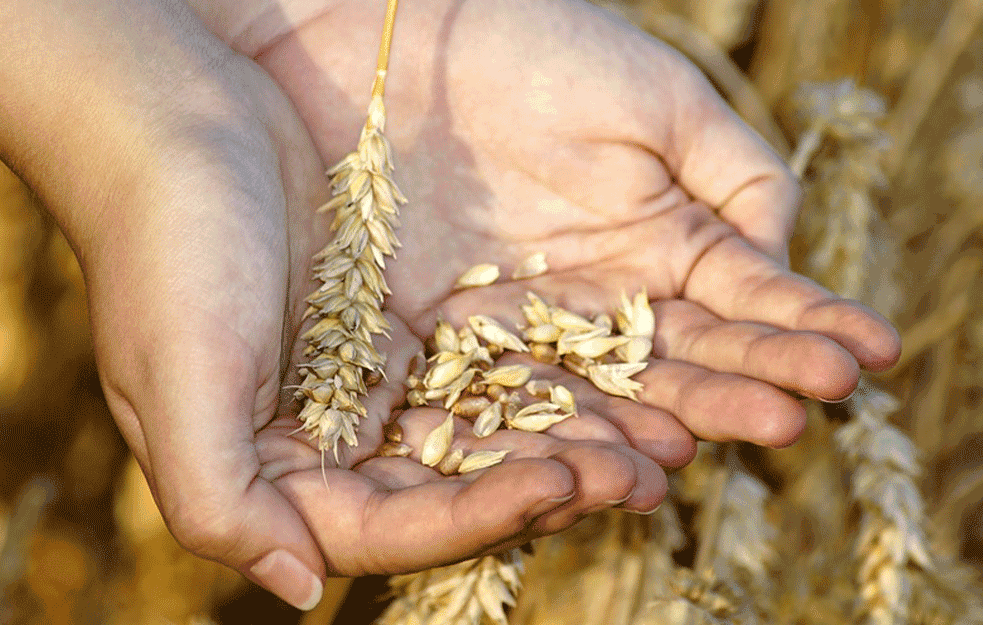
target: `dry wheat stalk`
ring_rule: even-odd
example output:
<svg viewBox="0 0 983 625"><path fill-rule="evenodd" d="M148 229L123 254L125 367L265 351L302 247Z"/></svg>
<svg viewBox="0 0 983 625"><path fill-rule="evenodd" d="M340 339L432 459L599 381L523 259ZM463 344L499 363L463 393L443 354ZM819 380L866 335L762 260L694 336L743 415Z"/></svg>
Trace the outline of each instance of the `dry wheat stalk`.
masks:
<svg viewBox="0 0 983 625"><path fill-rule="evenodd" d="M654 537L647 563L650 571L649 579L644 580L644 584L653 588L648 594L646 604L633 621L631 625L720 625L757 622L756 615L741 589L719 576L709 566L698 573L692 569L678 566L671 555L685 544L685 540L673 502L668 497L660 508L662 516L658 524L659 532Z"/></svg>
<svg viewBox="0 0 983 625"><path fill-rule="evenodd" d="M643 625L637 620L640 610L659 618L663 613L655 604L670 594L665 581L676 566L672 554L686 543L671 495L652 515L640 515L612 509L592 515L564 532L535 541L519 602L510 615L511 625ZM647 625L661 625L665 620L643 621Z"/></svg>
<svg viewBox="0 0 983 625"><path fill-rule="evenodd" d="M742 468L731 471L725 487L720 521L714 541L712 568L718 577L731 580L743 590L751 603L757 608L763 620L768 620L773 611L772 603L773 591L772 575L776 567L777 554L774 544L778 532L767 517L766 505L772 494L765 484Z"/></svg>
<svg viewBox="0 0 983 625"><path fill-rule="evenodd" d="M730 580L718 577L709 569L699 573L685 567L678 567L673 572L667 583L671 595L663 599L657 600L649 607L650 612L638 625L646 624L651 622L669 625L751 625L759 622L755 613L741 590ZM662 613L655 621L650 611L658 611Z"/></svg>
<svg viewBox="0 0 983 625"><path fill-rule="evenodd" d="M979 622L981 605L967 589L968 583L957 565L932 557L926 544L924 502L914 481L920 470L914 446L905 434L888 424L887 417L899 407L894 399L864 382L848 406L854 420L835 435L851 471L852 497L861 507L860 532L854 548L861 594L853 608L854 618L874 624ZM858 89L850 81L804 86L797 96L799 110L810 123L791 164L801 176L817 154L813 167L815 175L807 202L820 209L823 217L810 220L812 245L806 264L811 274L844 295L873 302L876 307L891 314L900 303L893 294L898 291L884 271L898 255L896 242L886 236L882 219L872 195L886 184L881 162L889 140L878 128L884 117L884 102L872 92ZM879 297L874 288L893 292L890 298Z"/></svg>
<svg viewBox="0 0 983 625"><path fill-rule="evenodd" d="M393 169L391 148L383 133L386 119L383 95L397 1L390 0L368 115L356 149L328 171L333 196L319 211L334 210L334 239L315 256L314 277L323 284L307 298L309 307L304 316L314 318L314 325L302 337L309 343L303 354L311 360L300 367L305 376L294 397L305 402L298 417L321 451L331 448L337 462L339 438L351 446L357 445L357 422L366 413L361 401L369 385L381 379L386 358L372 344L372 335L388 332L389 326L382 314L383 298L390 292L384 278L385 256L392 255L398 244L395 234L398 223L398 205L406 201L391 178Z"/></svg>
<svg viewBox="0 0 983 625"><path fill-rule="evenodd" d="M855 546L861 595L856 607L856 615L867 623L898 625L912 623L983 623L983 601L972 589L974 581L966 569L930 550L925 530L926 520L923 497L915 482L921 471L915 446L905 434L888 423L887 418L900 407L894 398L864 381L849 403L853 419L837 432L836 439L841 452L852 469L852 497L861 508L860 532Z"/></svg>
<svg viewBox="0 0 983 625"><path fill-rule="evenodd" d="M676 596L667 607L679 618L690 619L703 613L705 618L724 619L744 623L756 622L761 618L767 621L773 613L771 575L774 570L777 555L773 543L776 531L767 518L765 509L770 492L766 486L742 467L737 459L735 445L717 445L716 456L725 455L725 460L716 462L706 480L699 517L699 547L692 570L682 569L675 571L671 588ZM686 600L690 605L684 607L678 599Z"/></svg>

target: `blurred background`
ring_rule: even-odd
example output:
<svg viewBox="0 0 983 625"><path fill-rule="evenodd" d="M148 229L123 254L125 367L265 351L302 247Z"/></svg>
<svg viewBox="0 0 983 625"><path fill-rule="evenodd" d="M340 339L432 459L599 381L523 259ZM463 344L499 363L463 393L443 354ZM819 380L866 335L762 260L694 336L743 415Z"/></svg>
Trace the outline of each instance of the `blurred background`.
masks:
<svg viewBox="0 0 983 625"><path fill-rule="evenodd" d="M916 484L926 504L924 523L932 549L963 564L969 591L982 593L977 576L983 569L983 306L979 297L983 251L983 0L614 0L603 4L680 49L700 66L743 117L802 173L808 191L792 253L795 267L843 294L863 300L891 318L902 331L905 345L901 365L871 381L901 400L889 420L914 440L922 470ZM26 188L0 164L0 624L156 624L369 623L383 608L384 579L330 582L324 603L314 612L302 615L223 567L189 556L171 539L103 401L93 361L81 275L70 248ZM799 445L757 459L776 498L792 506L799 478L814 465L816 450L828 444L828 432L820 425ZM820 421L846 418L834 406L811 410Z"/></svg>

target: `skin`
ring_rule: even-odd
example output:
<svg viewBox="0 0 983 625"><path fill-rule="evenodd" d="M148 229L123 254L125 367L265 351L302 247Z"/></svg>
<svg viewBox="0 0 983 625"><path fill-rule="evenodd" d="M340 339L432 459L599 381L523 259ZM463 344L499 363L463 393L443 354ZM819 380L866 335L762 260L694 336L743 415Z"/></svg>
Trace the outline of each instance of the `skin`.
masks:
<svg viewBox="0 0 983 625"><path fill-rule="evenodd" d="M281 388L296 381L303 298L312 288L309 258L327 242L327 219L312 210L329 197L323 170L353 148L365 117L384 2L359 0L136 2L9 0L0 10L0 68L0 156L36 190L72 242L86 276L98 366L109 405L144 472L168 526L185 548L235 568L297 606L312 608L324 576L406 572L486 553L564 529L592 511L612 507L651 512L666 494L664 467L682 466L693 457L696 439L788 446L804 427L804 410L795 395L838 401L855 389L861 367L882 371L899 358L899 336L881 316L858 303L841 299L788 269L785 252L798 201L798 185L783 164L722 102L699 72L669 48L588 5L572 1L434 0L402 3L386 95L398 183L411 202L403 209L399 256L387 265L393 338L377 346L389 354L388 381L371 392L358 448L326 459L324 487L320 453L295 428L297 406ZM604 396L561 370L540 365L535 376L555 379L573 388L583 413L541 434L507 431L476 441L461 424L455 447L513 450L502 465L464 477L444 477L410 459L372 458L384 423L397 416L414 449L444 415L428 408L395 413L408 363L439 315L458 325L475 312L514 321L527 289L584 315L613 309L621 288L633 293L645 287L656 314L655 348L639 403ZM474 263L495 262L507 276L523 256L544 250L551 271L535 279L453 293L456 277Z"/></svg>

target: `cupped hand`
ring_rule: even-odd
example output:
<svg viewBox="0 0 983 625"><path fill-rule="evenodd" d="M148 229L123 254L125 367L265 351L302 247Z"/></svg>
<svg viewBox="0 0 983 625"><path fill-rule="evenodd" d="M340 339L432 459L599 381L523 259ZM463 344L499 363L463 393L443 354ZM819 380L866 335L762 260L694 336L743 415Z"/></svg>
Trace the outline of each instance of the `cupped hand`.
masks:
<svg viewBox="0 0 983 625"><path fill-rule="evenodd" d="M804 425L804 410L794 395L837 401L855 389L861 366L878 371L894 363L900 350L898 334L881 316L856 302L844 300L789 270L786 251L799 197L798 183L781 161L723 102L695 68L674 51L587 3L516 0L430 0L400 5L388 82L389 134L398 154L395 177L411 201L402 211L401 250L387 273L394 292L387 305L421 337L431 331L437 315L459 323L475 312L515 321L526 290L583 314L611 311L621 291L647 290L657 317L655 346L649 368L636 377L646 385L639 404L593 397L603 421L584 420L555 429L558 435L632 444L664 464L685 464L693 450L691 434L709 440L743 440L778 448L793 443ZM334 162L353 145L366 107L384 1L326 1L285 5L291 12L237 25L224 21L215 2L207 18L235 47L256 58L284 88L302 116L326 162ZM547 275L458 292L451 290L457 276L475 263L497 263L507 277L525 255L544 251L550 268Z"/></svg>

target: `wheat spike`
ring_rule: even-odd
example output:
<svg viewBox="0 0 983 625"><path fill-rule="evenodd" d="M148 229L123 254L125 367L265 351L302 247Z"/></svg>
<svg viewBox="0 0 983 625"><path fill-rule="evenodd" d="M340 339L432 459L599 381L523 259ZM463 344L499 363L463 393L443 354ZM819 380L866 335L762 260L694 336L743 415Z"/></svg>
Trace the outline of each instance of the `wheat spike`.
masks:
<svg viewBox="0 0 983 625"><path fill-rule="evenodd" d="M852 497L860 506L862 513L860 532L856 545L860 599L857 605L857 617L872 625L890 625L907 623L914 595L913 580L920 576L931 576L935 568L923 527L925 521L924 502L914 480L920 472L914 445L901 431L888 424L886 417L898 409L897 400L864 382L848 404L854 418L835 433L838 447L852 469Z"/></svg>
<svg viewBox="0 0 983 625"><path fill-rule="evenodd" d="M399 245L395 235L400 204L407 202L391 178L393 168L391 147L383 134L386 118L383 94L397 1L390 0L368 115L356 149L328 171L333 197L322 209L335 211L332 226L334 237L315 258L314 277L322 284L307 300L314 325L304 336L308 343L307 353L313 361L331 364L322 368L301 365L306 375L295 396L305 402L299 414L303 426L322 452L331 449L337 463L339 439L351 446L357 445L357 423L366 412L361 400L367 389L365 380L382 376L386 358L373 347L372 335L388 333L389 326L382 314L383 298L390 292L383 275L386 256L391 256Z"/></svg>
<svg viewBox="0 0 983 625"><path fill-rule="evenodd" d="M883 98L872 91L858 88L851 79L837 82L802 85L795 97L798 110L808 126L792 159L791 166L801 177L810 165L816 173L808 187L808 206L822 207L822 218L805 220L810 251L806 261L808 270L829 288L846 297L869 301L870 290L883 280L871 279L870 273L881 267L890 267L889 259L897 244L887 238L876 196L888 183L881 163L891 140L880 127L885 116L886 106ZM832 138L832 146L823 140Z"/></svg>
<svg viewBox="0 0 983 625"><path fill-rule="evenodd" d="M487 623L498 625L508 625L504 606L514 606L524 570L521 553L517 548L502 554L487 556L414 574L391 577L389 583L396 598L377 621L375 625L407 625L413 623L433 625L483 625Z"/></svg>

